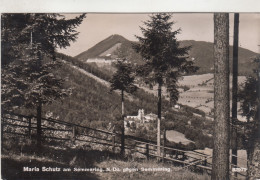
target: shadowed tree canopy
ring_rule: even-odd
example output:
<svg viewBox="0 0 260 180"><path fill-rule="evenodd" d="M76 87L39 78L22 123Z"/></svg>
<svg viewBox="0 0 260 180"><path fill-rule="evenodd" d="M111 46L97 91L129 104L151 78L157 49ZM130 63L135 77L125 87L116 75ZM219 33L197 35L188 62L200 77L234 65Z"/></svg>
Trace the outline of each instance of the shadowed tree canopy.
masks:
<svg viewBox="0 0 260 180"><path fill-rule="evenodd" d="M256 115L257 112L258 100L256 97L258 97L259 90L258 83L258 79L257 75L259 71L258 69L254 69L254 74L250 76L247 77L245 82L243 88L240 89L238 96L241 103L241 105L242 115L248 117L249 119L253 118L254 119ZM254 60L256 64L256 67L258 67L260 62L260 57L259 57Z"/></svg>
<svg viewBox="0 0 260 180"><path fill-rule="evenodd" d="M260 100L259 101L260 96L259 85L260 85L259 80L259 70L260 56L259 56L254 60L256 64L257 65L254 67L258 67L258 69L254 69L254 74L250 76L247 77L245 82L243 88L241 88L238 94L238 97L241 103L241 105L242 115L247 117L247 122L238 122L245 130L243 136L244 134L244 142L243 142L245 146L247 151L248 159L250 162L248 165L248 172L247 170L248 179L253 179L258 176L259 176L260 172L260 168L254 165L259 162L260 142L259 144L260 136L260 104L259 106Z"/></svg>
<svg viewBox="0 0 260 180"><path fill-rule="evenodd" d="M135 79L133 71L131 64L124 62L124 60L121 60L117 62L116 65L115 64L117 70L110 81L111 85L111 90L117 90L124 91L130 93L134 92L137 88L134 84L134 79Z"/></svg>
<svg viewBox="0 0 260 180"><path fill-rule="evenodd" d="M24 105L28 107L33 107L41 102L42 103L48 103L69 93L68 90L62 88L63 79L60 77L56 77L53 72L60 66L60 61L55 59L55 48L64 48L70 45L70 42L75 41L77 37L76 27L81 24L82 21L85 17L85 13L73 19L65 19L65 17L59 14L3 14L1 20L1 38L2 47L1 51L2 79L2 109L11 110L17 107Z"/></svg>
<svg viewBox="0 0 260 180"><path fill-rule="evenodd" d="M161 137L160 135L161 127L160 129L161 113L161 94L162 86L165 85L170 96L170 100L173 105L177 102L179 94L177 87L178 78L185 73L194 72L197 68L193 66L193 62L188 60L188 51L191 47L181 47L177 40L176 35L180 33L180 29L172 32L172 25L175 23L171 21L172 14L161 13L157 14L150 15L150 20L144 22L145 27L140 27L143 35L143 37L136 36L139 42L133 45L133 47L142 57L145 63L138 68L137 73L140 76L144 79L145 83L150 85L151 88L155 83L158 85L158 100L157 105L158 109L157 136L157 153L160 157L160 141Z"/></svg>
<svg viewBox="0 0 260 180"><path fill-rule="evenodd" d="M180 33L181 29L175 30L177 31L172 31L173 21L171 21L172 15L165 13L160 13L158 14L154 14L150 16L150 20L144 22L144 27L140 27L143 37L136 36L139 42L133 45L134 49L142 56L144 61L144 65L140 66L138 70L138 74L143 77L145 83L152 85L156 83L161 86L162 85L166 85L168 92L169 92L171 101L175 103L178 99L178 94L177 85L178 77L186 73L193 72L197 71L197 67L193 66L193 62L188 60L188 52L191 47L180 47L180 44L177 40L176 35Z"/></svg>
<svg viewBox="0 0 260 180"><path fill-rule="evenodd" d="M249 163L248 164L247 179L253 180L254 179L258 178L260 175L259 158L260 160L260 98L260 81L260 76L259 72L260 68L259 62L260 64L260 56L258 56L255 60L255 61L258 65L255 66L259 68L254 70L255 74L256 75L247 77L244 87L240 92L239 94L239 98L241 102L241 108L243 112L243 116L247 116L247 122L242 124L246 125L245 126L245 134L244 134L246 138L245 144L247 149Z"/></svg>
<svg viewBox="0 0 260 180"><path fill-rule="evenodd" d="M132 92L136 91L137 87L134 84L134 79L135 79L132 67L130 63L126 63L125 60L127 59L122 59L124 60L119 60L116 64L116 68L117 70L110 81L111 85L111 91L116 90L120 90L121 94L122 111L121 115L122 115L121 130L121 155L124 155L124 148L125 150L124 143L125 145L124 140L124 119L125 115L124 98L124 92L132 93Z"/></svg>

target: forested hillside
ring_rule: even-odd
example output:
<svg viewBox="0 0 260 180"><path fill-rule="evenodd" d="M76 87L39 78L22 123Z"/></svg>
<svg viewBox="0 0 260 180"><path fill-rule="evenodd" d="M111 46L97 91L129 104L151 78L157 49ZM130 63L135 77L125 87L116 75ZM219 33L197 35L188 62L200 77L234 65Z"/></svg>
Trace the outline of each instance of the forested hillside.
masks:
<svg viewBox="0 0 260 180"><path fill-rule="evenodd" d="M194 63L200 68L198 72L200 74L213 72L214 68L213 51L213 43L201 41L187 40L185 41L181 41L181 45L184 46L190 46L192 47L189 53L190 57L190 58L194 58ZM253 59L256 57L257 53L255 53L249 50L239 47L238 55L239 69L239 75L246 75L251 73L250 70L251 69L255 66ZM229 52L230 69L232 73L232 68L233 50L233 46L230 46L229 51Z"/></svg>
<svg viewBox="0 0 260 180"><path fill-rule="evenodd" d="M133 63L137 63L139 64L143 62L140 55L136 53L132 46L134 42L130 41L119 35L112 35L97 44L89 49L74 57L84 61L90 58L102 58L103 53L115 45L120 45L115 48L110 53L114 58L122 56L126 58ZM192 47L189 53L189 59L194 61L196 66L201 67L195 74L212 73L213 71L213 67L214 63L213 58L213 43L209 42L189 40L180 41L180 46L190 46ZM257 54L257 53L251 51L241 47L239 47L238 62L239 60L239 75L243 75L252 74L251 69L256 66L253 61ZM230 53L230 64L232 63L233 49L230 45L229 55ZM231 70L232 73L232 68Z"/></svg>
<svg viewBox="0 0 260 180"><path fill-rule="evenodd" d="M109 123L116 124L121 121L121 97L116 92L110 92L109 88L94 80L84 75L75 69L72 68L68 65L64 64L60 70L56 75L67 77L67 81L65 84L67 88L72 87L72 95L62 101L58 101L44 108L46 111L50 111L54 113L54 116L59 116L60 119L88 126L99 128L107 128ZM212 127L212 121L207 120L203 117L199 117L193 116L193 113L197 113L203 116L203 112L190 107L182 106L181 110L176 110L172 108L168 101L164 99L162 105L163 115L166 121L162 123L163 128L176 130L183 133L197 144L198 147L211 146L209 134L211 133ZM137 115L138 109L144 109L146 113L157 113L157 97L148 93L141 89L138 89L133 95L134 98L130 100L126 99L125 105L126 115ZM109 79L104 72L93 66L84 63L82 64L78 60L68 56L63 56L66 60L88 71L91 67L96 76L106 79ZM140 130L137 135L144 135ZM204 139L206 141L200 141L200 139ZM203 127L204 132L200 131Z"/></svg>

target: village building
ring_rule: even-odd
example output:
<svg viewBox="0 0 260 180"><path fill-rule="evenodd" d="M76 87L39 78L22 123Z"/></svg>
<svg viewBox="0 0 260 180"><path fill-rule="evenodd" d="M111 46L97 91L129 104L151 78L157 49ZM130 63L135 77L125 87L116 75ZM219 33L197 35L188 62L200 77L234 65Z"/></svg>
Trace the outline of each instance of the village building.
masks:
<svg viewBox="0 0 260 180"><path fill-rule="evenodd" d="M176 109L180 109L181 108L179 104L175 104L177 105L174 105L175 110Z"/></svg>
<svg viewBox="0 0 260 180"><path fill-rule="evenodd" d="M131 125L133 123L137 124L141 124L148 123L156 121L158 116L156 114L150 113L146 115L145 116L144 109L139 109L138 112L137 116L126 116L124 120L124 126L127 127L127 124Z"/></svg>

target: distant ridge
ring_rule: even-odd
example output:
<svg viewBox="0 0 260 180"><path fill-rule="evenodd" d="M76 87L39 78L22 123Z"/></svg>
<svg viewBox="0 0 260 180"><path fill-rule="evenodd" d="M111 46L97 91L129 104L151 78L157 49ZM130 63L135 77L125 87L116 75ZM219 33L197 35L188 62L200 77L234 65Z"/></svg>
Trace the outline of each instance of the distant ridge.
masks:
<svg viewBox="0 0 260 180"><path fill-rule="evenodd" d="M74 57L82 60L86 60L90 58L107 58L106 55L109 54L109 58L115 59L114 58L118 57L118 50L133 63L142 63L142 57L133 50L132 45L133 41L130 41L120 35L115 34L110 36L89 49ZM213 47L213 43L209 42L201 41L187 40L183 40L185 41L180 41L180 46L192 46L191 51L190 49L189 56L190 60L193 60L196 66L201 67L197 73L201 74L204 73L212 73L214 69ZM255 66L253 60L257 55L257 53L244 48L239 47L239 75L244 75L251 74L252 70ZM230 46L230 52L229 50L230 58L230 69L232 73L232 62L233 48L234 47Z"/></svg>
<svg viewBox="0 0 260 180"><path fill-rule="evenodd" d="M214 68L213 46L213 43L209 42L201 41L187 40L183 40L185 41L181 41L181 46L192 46L192 47L189 53L190 58L194 58L195 65L199 66L200 68L199 72L202 73L206 73L213 72ZM254 52L244 48L239 47L238 59L239 65L239 71L240 75L251 74L252 70L255 66L253 59L258 55ZM233 50L233 46L230 46L229 51L230 67L232 73L232 68Z"/></svg>

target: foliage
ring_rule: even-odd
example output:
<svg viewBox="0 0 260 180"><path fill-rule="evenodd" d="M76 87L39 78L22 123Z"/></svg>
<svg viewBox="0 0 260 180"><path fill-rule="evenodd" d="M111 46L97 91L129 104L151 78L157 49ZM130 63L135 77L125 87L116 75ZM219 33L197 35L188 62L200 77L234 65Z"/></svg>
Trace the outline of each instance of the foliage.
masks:
<svg viewBox="0 0 260 180"><path fill-rule="evenodd" d="M252 76L248 76L246 79L244 86L244 88L240 90L239 94L239 98L241 103L242 115L247 117L250 118L254 118L257 108L257 98L259 90L258 89L258 81L256 77Z"/></svg>
<svg viewBox="0 0 260 180"><path fill-rule="evenodd" d="M243 139L242 144L242 145L248 149L250 149L253 144L253 139L257 138L257 133L259 136L259 129L260 125L259 120L259 107L260 109L259 102L259 76L258 78L259 73L259 69L254 69L254 74L250 76L247 77L244 85L242 89L240 89L238 94L238 98L241 103L241 105L242 115L247 117L247 122L239 125L245 129L246 130L242 133L244 134L239 134L241 139ZM255 66L259 68L260 62L260 56L254 60L257 65Z"/></svg>
<svg viewBox="0 0 260 180"><path fill-rule="evenodd" d="M24 105L28 107L32 107L41 103L49 103L56 99L59 99L70 92L62 88L63 81L61 77L55 77L52 71L60 67L60 63L56 60L55 53L55 47L64 48L69 45L70 42L75 40L78 34L75 29L82 21L86 14L82 15L73 19L66 20L65 17L58 14L3 14L2 17L2 69L2 90L2 104L5 110Z"/></svg>
<svg viewBox="0 0 260 180"><path fill-rule="evenodd" d="M117 70L110 81L111 85L111 90L117 90L124 91L130 93L135 92L137 88L134 84L134 77L135 79L133 72L132 66L130 64L126 63L123 61L118 61L116 65Z"/></svg>
<svg viewBox="0 0 260 180"><path fill-rule="evenodd" d="M172 26L175 22L170 21L172 16L171 14L163 13L153 14L148 21L144 22L145 27L140 27L143 37L136 36L139 42L133 45L134 49L141 55L144 61L144 64L140 65L137 71L137 74L142 77L145 83L150 85L152 88L154 84L158 84L158 103L157 101L158 112L157 110L158 115L157 150L160 156L160 137L161 105L161 89L164 84L169 94L171 105L176 104L179 95L177 83L179 77L185 73L195 72L197 68L193 66L193 62L187 60L188 51L191 47L181 47L177 40L176 35L180 33L180 29L172 32Z"/></svg>
<svg viewBox="0 0 260 180"><path fill-rule="evenodd" d="M179 85L178 88L182 88L184 92L189 90L191 88L189 86L185 85Z"/></svg>
<svg viewBox="0 0 260 180"><path fill-rule="evenodd" d="M63 120L88 126L100 128L106 128L109 123L112 123L121 117L120 112L120 96L114 92L110 92L110 89L104 85L92 79L82 75L82 73L66 64L64 64L60 70L56 72L56 76L67 76L67 80L64 85L67 87L73 87L72 94L68 97L64 99L60 102L56 101L52 104L45 108L46 111L50 111ZM138 107L134 103L130 103L126 98L126 113L130 114L138 110ZM102 123L106 123L103 126Z"/></svg>
<svg viewBox="0 0 260 180"><path fill-rule="evenodd" d="M139 71L139 75L143 77L145 82L152 85L155 83L161 85L165 84L170 95L171 101L175 103L178 99L178 94L177 85L178 77L184 73L194 72L197 69L193 66L193 62L187 60L188 51L190 48L189 46L185 47L180 47L180 44L177 40L176 35L180 33L180 29L172 32L172 25L175 23L171 21L172 14L161 13L157 14L153 14L148 21L144 22L146 28L140 27L144 37L140 37L136 36L139 41L139 43L134 44L134 48L143 58L145 64L141 65Z"/></svg>
<svg viewBox="0 0 260 180"><path fill-rule="evenodd" d="M82 61L78 59L61 53L57 53L57 58L59 58L71 63L76 66L83 69L88 72L89 72L98 77L104 80L109 81L112 77L113 73L112 72L107 70L107 69L102 68L102 69L98 67L96 63L85 63Z"/></svg>
<svg viewBox="0 0 260 180"><path fill-rule="evenodd" d="M62 103L56 103L47 109L53 111L54 107L59 107L60 110L55 110L55 114L60 116L61 120L65 118L66 121L70 121L93 127L106 128L110 122L120 124L121 117L120 110L120 99L119 94L113 92L108 94L109 88L104 86L101 84L96 82L90 78L87 78L77 71L67 65L63 65L65 69L58 72L59 76L68 76L68 80L65 84L69 87L74 87L72 94L69 98L64 99ZM183 105L180 111L171 110L169 101L162 99L163 115L165 117L166 129L173 129L185 134L188 133L191 129L200 133L202 128L206 131L212 132L212 122L204 119L206 118L193 117L192 112L203 114L202 111ZM134 101L129 101L126 97L125 102L125 114L130 115L134 115L140 109L144 109L148 113L153 113L157 111L156 105L157 98L152 94L146 92L142 89L138 88L136 92L133 93ZM155 139L156 134L154 133L156 128L156 123L153 123L154 127L145 134L138 132L134 135L142 135L139 137L145 137L149 136L149 139ZM109 75L98 69L96 69L97 76L102 78L101 74L109 78ZM210 147L211 138L204 143L204 147ZM194 119L191 123L195 126L188 127L187 125L188 121ZM191 137L190 140L194 141L199 137ZM82 63L82 64L87 66L90 64ZM76 59L70 57L71 61ZM106 123L103 127L102 122ZM79 64L75 63L76 67ZM206 138L208 136L203 134ZM81 111L77 110L81 108Z"/></svg>
<svg viewBox="0 0 260 180"><path fill-rule="evenodd" d="M257 111L258 102L259 90L259 84L258 79L259 69L254 69L254 74L249 76L247 76L245 83L243 86L243 88L239 90L238 96L240 103L241 101L241 106L242 114L243 116L247 116L249 119L252 118L254 119L256 115ZM260 56L254 60L256 64L257 65L255 66L259 68L260 60Z"/></svg>
<svg viewBox="0 0 260 180"><path fill-rule="evenodd" d="M86 77L82 73L66 64L62 64L58 70L53 71L54 77L66 77L66 80L63 85L64 89L73 88L70 96L65 98L61 101L55 101L47 106L43 106L43 116L48 112L53 112L54 116L58 116L60 120L62 120L96 128L108 129L109 123L113 124L121 120L120 97L116 92L109 93L109 88L97 82L93 79ZM188 108L182 107L180 111L175 111L170 108L169 101L162 99L164 112L163 113L166 122L166 126L169 130L173 129L183 133L186 135L191 129L201 132L201 128L210 132L211 132L212 126L211 121L206 121L205 119L197 117L193 120L195 126L187 127L187 122L193 118L192 113L193 111L199 113L195 109L190 107ZM157 98L152 94L146 92L142 89L138 88L133 94L134 99L130 102L127 97L125 100L125 114L130 115L134 115L140 109L144 109L147 113L153 113L157 111L156 105ZM155 139L156 134L154 132L156 129L156 123L153 123L153 130L151 127L146 135L142 133L142 137L149 136L148 139ZM103 74L107 78L109 77L108 72L102 71L96 67L95 71L98 77L102 78ZM57 60L61 58L70 62L73 62L74 58L62 54L60 57L58 53ZM81 61L75 61L74 65L88 68L92 66L85 63L76 64ZM205 147L209 147L210 141L205 141ZM191 137L190 140L195 141L195 137ZM19 113L26 113L24 111ZM180 127L184 126L184 128ZM184 123L177 123L182 122Z"/></svg>
<svg viewBox="0 0 260 180"><path fill-rule="evenodd" d="M124 58L123 60L119 60L116 65L116 68L117 70L110 81L111 91L116 90L120 90L121 94L122 110L121 116L122 116L121 128L122 134L121 132L122 137L122 141L121 143L122 147L121 149L121 153L124 154L124 135L125 131L124 124L124 119L125 115L124 108L124 92L132 93L132 92L136 91L137 87L134 84L134 77L135 79L131 65L124 62Z"/></svg>

